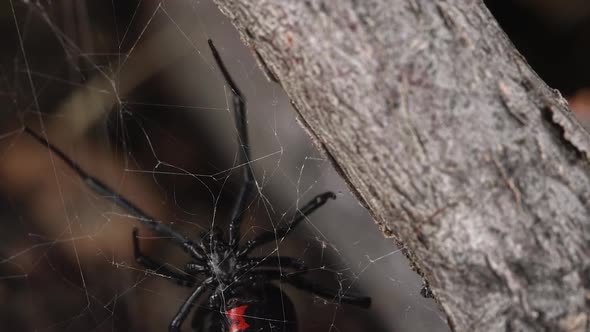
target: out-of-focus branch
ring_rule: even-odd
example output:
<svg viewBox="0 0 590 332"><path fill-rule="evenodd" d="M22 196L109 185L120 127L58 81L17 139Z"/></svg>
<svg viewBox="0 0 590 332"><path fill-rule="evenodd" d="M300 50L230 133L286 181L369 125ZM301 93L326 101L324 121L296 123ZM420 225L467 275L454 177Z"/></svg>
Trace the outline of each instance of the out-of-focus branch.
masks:
<svg viewBox="0 0 590 332"><path fill-rule="evenodd" d="M179 34L177 26L170 26L145 39L139 39L134 47L127 54L121 54L121 64L111 72L102 71L94 76L82 87L76 90L58 106L54 120L47 125L49 131L58 142L66 139L71 140L81 136L121 102L131 91L143 82L193 50L188 43L179 42Z"/></svg>

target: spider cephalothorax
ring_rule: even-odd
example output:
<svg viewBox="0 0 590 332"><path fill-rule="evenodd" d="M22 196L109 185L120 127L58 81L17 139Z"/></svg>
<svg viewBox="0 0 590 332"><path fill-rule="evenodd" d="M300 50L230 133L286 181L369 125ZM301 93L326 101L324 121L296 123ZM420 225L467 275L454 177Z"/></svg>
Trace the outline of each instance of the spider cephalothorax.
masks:
<svg viewBox="0 0 590 332"><path fill-rule="evenodd" d="M240 261L236 253L224 240L220 229L216 228L211 234L208 241L204 241L207 258L205 269L209 271L212 277L222 286L228 285L235 281L235 277L239 272L239 263Z"/></svg>
<svg viewBox="0 0 590 332"><path fill-rule="evenodd" d="M168 238L187 253L191 260L186 266L184 273L175 271L143 254L140 250L137 227L133 232L133 246L136 262L184 286L193 288L192 292L183 304L170 324L170 331L179 331L182 324L200 297L207 291L211 294L205 304L199 307L193 321L193 327L198 331L209 332L220 331L296 331L295 310L290 300L272 281L279 280L322 297L336 299L342 302L365 306L370 305L370 298L350 295L340 291L316 286L302 277L307 271L303 262L295 258L271 255L266 257L248 257L253 249L270 242L280 240L286 236L313 212L336 196L330 192L320 194L295 212L291 222L282 224L273 232L261 233L240 247L239 240L239 230L254 187L254 179L250 162L250 149L247 128L245 100L229 73L210 39L209 45L216 62L232 92L236 123L240 148L240 163L244 180L233 207L227 235L218 227L213 228L196 242L185 237L164 223L149 216L138 207L99 180L86 173L81 167L43 137L29 128L25 128L26 132L46 146L78 174L91 189L110 198L114 203L136 216L139 222L152 231Z"/></svg>

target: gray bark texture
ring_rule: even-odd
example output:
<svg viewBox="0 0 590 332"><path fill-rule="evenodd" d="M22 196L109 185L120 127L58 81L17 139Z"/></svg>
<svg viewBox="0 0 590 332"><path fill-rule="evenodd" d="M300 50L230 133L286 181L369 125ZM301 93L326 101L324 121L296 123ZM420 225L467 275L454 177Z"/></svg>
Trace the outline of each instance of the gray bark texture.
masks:
<svg viewBox="0 0 590 332"><path fill-rule="evenodd" d="M590 331L590 173L589 164L590 140L558 92L548 87L520 56L483 3L478 0L308 0L215 0L222 12L231 19L268 73L284 87L308 132L331 160L386 235L394 237L441 305L453 331Z"/></svg>

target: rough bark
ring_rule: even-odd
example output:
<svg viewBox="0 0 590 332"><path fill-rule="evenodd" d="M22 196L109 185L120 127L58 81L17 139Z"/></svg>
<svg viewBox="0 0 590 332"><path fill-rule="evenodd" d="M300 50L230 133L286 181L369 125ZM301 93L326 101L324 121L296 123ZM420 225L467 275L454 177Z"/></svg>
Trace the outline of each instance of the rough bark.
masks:
<svg viewBox="0 0 590 332"><path fill-rule="evenodd" d="M300 0L215 0L224 14L229 17L258 57L263 67L284 87L307 130L340 171L386 235L394 236L430 287L454 331L589 331L590 293L590 207L589 136L576 121L563 98L540 79L517 52L481 1L377 0L304 1Z"/></svg>

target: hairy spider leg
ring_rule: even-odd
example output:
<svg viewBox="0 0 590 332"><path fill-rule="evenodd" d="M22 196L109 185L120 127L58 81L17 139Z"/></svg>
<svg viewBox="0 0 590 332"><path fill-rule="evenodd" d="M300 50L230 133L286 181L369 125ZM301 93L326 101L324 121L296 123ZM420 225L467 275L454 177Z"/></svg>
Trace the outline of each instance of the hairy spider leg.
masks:
<svg viewBox="0 0 590 332"><path fill-rule="evenodd" d="M120 207L136 216L140 222L148 228L155 232L172 238L183 250L191 255L195 259L204 263L205 257L204 252L200 252L200 248L196 247L194 243L160 221L158 221L148 215L127 199L116 192L100 180L90 175L58 148L49 142L44 138L26 126L23 130L55 154L79 176L90 189L101 195L108 196L110 200Z"/></svg>
<svg viewBox="0 0 590 332"><path fill-rule="evenodd" d="M164 276L171 279L181 286L190 287L194 287L195 281L193 277L189 275L183 274L178 273L173 271L163 264L149 257L142 254L140 249L138 235L138 228L134 226L133 233L133 248L135 260L140 264L146 268Z"/></svg>
<svg viewBox="0 0 590 332"><path fill-rule="evenodd" d="M234 247L239 243L239 232L243 217L243 213L247 206L249 198L254 188L254 178L250 163L251 159L247 125L246 102L240 90L231 76L220 56L211 39L209 39L208 43L217 65L221 71L225 80L232 90L233 99L233 107L235 114L235 119L239 142L241 146L239 150L239 164L242 168L243 176L243 182L233 207L229 227L229 246Z"/></svg>
<svg viewBox="0 0 590 332"><path fill-rule="evenodd" d="M186 319L192 308L200 296L203 294L207 287L213 283L213 278L208 278L201 283L190 295L183 303L177 314L171 322L169 328L169 332L179 332L182 324Z"/></svg>
<svg viewBox="0 0 590 332"><path fill-rule="evenodd" d="M186 272L189 273L200 273L205 272L209 270L208 268L198 263L188 263L185 268Z"/></svg>
<svg viewBox="0 0 590 332"><path fill-rule="evenodd" d="M315 197L296 212L295 220L293 222L284 224L277 228L276 232L266 232L257 236L246 244L239 254L239 256L245 256L257 247L272 241L284 238L288 233L296 227L312 213L325 204L330 199L335 199L336 197L334 193L330 192L325 192Z"/></svg>
<svg viewBox="0 0 590 332"><path fill-rule="evenodd" d="M285 256L271 256L267 257L255 257L250 259L244 264L237 267L240 269L248 270L256 268L271 268L276 270L279 269L294 269L298 271L302 271L307 270L307 267L303 261L299 259L291 257Z"/></svg>
<svg viewBox="0 0 590 332"><path fill-rule="evenodd" d="M303 278L301 275L307 271L288 274L283 274L278 271L260 271L259 273L272 280L279 280L282 282L286 282L299 289L313 294L326 299L336 299L340 302L355 305L364 308L370 307L371 302L371 298L369 297L357 295L344 294L336 290L314 284Z"/></svg>

